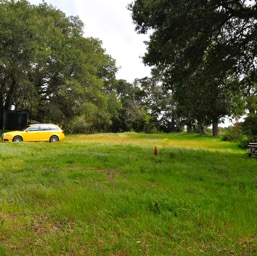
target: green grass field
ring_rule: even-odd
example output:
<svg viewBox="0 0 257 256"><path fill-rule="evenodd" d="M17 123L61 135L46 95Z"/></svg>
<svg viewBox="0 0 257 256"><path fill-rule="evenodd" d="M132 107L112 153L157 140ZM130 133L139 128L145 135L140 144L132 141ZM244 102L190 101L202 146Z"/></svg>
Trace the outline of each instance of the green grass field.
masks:
<svg viewBox="0 0 257 256"><path fill-rule="evenodd" d="M64 141L57 143L0 143L0 255L113 255L117 256L140 255L257 255L257 157L248 158L246 151L241 150L234 144L210 137L202 137L198 135L178 134L147 134L125 133L119 134L76 135L67 136ZM159 155L153 155L155 145Z"/></svg>

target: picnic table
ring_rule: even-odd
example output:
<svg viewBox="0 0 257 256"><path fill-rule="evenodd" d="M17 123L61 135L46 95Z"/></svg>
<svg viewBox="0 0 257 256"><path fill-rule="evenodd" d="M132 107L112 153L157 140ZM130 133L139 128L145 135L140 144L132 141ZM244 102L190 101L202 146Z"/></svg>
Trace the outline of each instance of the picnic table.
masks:
<svg viewBox="0 0 257 256"><path fill-rule="evenodd" d="M253 155L257 155L257 143L249 143L248 146L249 150L248 155L250 157Z"/></svg>

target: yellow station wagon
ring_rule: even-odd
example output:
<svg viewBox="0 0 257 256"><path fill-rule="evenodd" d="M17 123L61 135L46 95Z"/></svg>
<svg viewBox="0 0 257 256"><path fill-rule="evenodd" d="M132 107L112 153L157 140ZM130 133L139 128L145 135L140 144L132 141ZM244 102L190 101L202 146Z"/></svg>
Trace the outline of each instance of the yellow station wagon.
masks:
<svg viewBox="0 0 257 256"><path fill-rule="evenodd" d="M2 137L1 137L3 141L16 142L20 142L25 141L23 142L36 141L41 141L58 142L59 140L63 140L65 137L64 132L61 128L56 125L52 124L34 124L32 125L31 125L23 131L13 131L7 132L2 134Z"/></svg>

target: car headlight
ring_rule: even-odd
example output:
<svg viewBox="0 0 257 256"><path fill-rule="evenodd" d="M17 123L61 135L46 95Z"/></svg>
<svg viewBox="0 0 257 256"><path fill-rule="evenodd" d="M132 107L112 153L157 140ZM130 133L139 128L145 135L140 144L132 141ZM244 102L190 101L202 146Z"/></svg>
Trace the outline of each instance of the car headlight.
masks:
<svg viewBox="0 0 257 256"><path fill-rule="evenodd" d="M9 134L5 134L2 136L7 137L12 136Z"/></svg>

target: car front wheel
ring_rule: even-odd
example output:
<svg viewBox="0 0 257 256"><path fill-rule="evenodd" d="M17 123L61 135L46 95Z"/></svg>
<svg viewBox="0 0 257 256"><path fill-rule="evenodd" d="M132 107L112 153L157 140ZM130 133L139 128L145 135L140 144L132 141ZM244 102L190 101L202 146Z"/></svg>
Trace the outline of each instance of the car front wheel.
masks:
<svg viewBox="0 0 257 256"><path fill-rule="evenodd" d="M23 140L21 136L16 136L13 138L13 142L22 142Z"/></svg>
<svg viewBox="0 0 257 256"><path fill-rule="evenodd" d="M50 137L50 142L54 143L52 142L58 142L59 140L59 138L55 135L54 135Z"/></svg>

